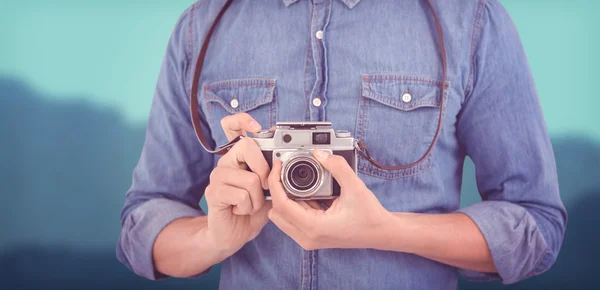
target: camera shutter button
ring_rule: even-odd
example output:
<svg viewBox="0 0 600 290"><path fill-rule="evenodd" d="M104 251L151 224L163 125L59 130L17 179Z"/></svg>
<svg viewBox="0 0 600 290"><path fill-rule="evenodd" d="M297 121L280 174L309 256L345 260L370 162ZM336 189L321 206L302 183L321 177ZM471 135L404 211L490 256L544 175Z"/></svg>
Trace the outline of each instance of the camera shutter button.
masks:
<svg viewBox="0 0 600 290"><path fill-rule="evenodd" d="M264 139L268 138L272 138L274 135L274 131L266 130L262 130L262 131L255 133L253 133L253 137L256 138Z"/></svg>

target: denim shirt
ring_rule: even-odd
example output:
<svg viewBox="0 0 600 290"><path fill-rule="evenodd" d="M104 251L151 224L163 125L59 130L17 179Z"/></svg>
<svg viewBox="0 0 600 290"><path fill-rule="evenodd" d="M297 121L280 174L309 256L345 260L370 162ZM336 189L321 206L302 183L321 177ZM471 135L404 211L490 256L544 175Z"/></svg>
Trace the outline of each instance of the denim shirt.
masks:
<svg viewBox="0 0 600 290"><path fill-rule="evenodd" d="M266 129L280 121L331 121L337 130L348 130L365 143L376 161L391 166L412 163L422 156L432 142L439 116L441 86L447 85L442 127L438 141L430 156L417 165L401 170L382 170L363 159L358 160L358 175L388 211L432 214L462 212L471 218L484 236L499 274L493 274L462 270L412 254L364 249L333 249L305 251L269 221L257 237L223 262L220 286L225 289L457 289L457 272L476 282L499 279L504 283L513 283L546 271L556 260L563 239L567 216L559 195L555 160L531 73L516 27L498 0L432 0L443 30L448 59L448 80L442 84L442 67L435 23L425 0L311 0L256 1L236 0L224 15L213 36L206 56L198 94L204 130L214 143L220 145L228 142L219 122L225 115L247 112ZM198 205L218 157L205 152L197 141L190 121L189 100L194 64L206 32L225 0L200 0L187 9L180 18L169 42L153 100L143 151L134 173L121 218L122 226L117 249L118 259L136 273L150 279L165 278L153 266L152 246L159 232L174 219L205 215ZM482 202L460 209L461 176L466 155L473 160Z"/></svg>

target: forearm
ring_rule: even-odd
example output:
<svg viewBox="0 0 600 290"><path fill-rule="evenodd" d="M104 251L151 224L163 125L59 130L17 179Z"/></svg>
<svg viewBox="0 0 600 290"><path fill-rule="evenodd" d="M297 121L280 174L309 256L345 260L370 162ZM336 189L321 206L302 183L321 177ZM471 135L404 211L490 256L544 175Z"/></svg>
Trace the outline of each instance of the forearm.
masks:
<svg viewBox="0 0 600 290"><path fill-rule="evenodd" d="M159 233L153 246L153 258L155 269L161 273L169 276L178 277L190 277L203 272L226 258L224 253L217 248L216 244L210 242L207 233L207 216L201 216L193 218L183 218L175 220L168 225Z"/></svg>
<svg viewBox="0 0 600 290"><path fill-rule="evenodd" d="M437 214L393 213L390 220L376 240L376 247L381 250L397 251L410 253L425 257L439 262L460 268L482 272L493 273L497 272L484 237L474 222L467 216L461 213Z"/></svg>

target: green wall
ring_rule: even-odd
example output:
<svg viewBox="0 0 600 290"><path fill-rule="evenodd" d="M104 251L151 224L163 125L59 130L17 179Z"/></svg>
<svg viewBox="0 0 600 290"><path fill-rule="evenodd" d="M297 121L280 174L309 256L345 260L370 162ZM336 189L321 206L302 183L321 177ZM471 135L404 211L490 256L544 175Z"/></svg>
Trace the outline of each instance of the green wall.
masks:
<svg viewBox="0 0 600 290"><path fill-rule="evenodd" d="M0 5L0 74L9 74L25 80L30 84L58 98L84 98L98 105L118 108L132 122L145 122L147 117L160 64L172 27L180 14L193 0L162 1L158 0L143 1L139 0L119 1L115 0L95 1L57 0L52 1L32 0L11 1L3 0ZM581 134L600 140L600 117L591 110L600 107L600 98L597 94L600 60L600 44L599 20L600 1L592 0L504 0L504 4L511 14L520 31L536 81L549 129L553 136L576 134Z"/></svg>

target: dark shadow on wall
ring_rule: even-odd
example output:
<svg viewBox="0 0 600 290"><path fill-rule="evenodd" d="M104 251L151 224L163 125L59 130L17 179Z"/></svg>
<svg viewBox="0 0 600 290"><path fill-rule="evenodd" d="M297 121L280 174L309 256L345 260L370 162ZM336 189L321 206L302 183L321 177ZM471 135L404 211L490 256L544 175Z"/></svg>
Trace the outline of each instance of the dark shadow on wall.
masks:
<svg viewBox="0 0 600 290"><path fill-rule="evenodd" d="M114 247L120 228L119 215L130 180L132 170L138 158L144 139L144 127L128 124L116 110L98 107L82 101L51 101L24 83L7 77L0 79L0 289L212 289L218 286L218 267L207 276L199 280L173 279L157 282L144 280L131 273L115 259ZM567 202L570 218L563 249L555 266L547 273L513 285L505 286L498 283L472 283L461 280L460 289L593 289L597 260L600 256L597 245L600 239L598 207L600 209L600 180L597 167L600 162L600 145L586 139L562 138L553 141L558 163L562 194ZM474 184L472 172L467 172L467 183ZM476 190L466 185L465 190Z"/></svg>

